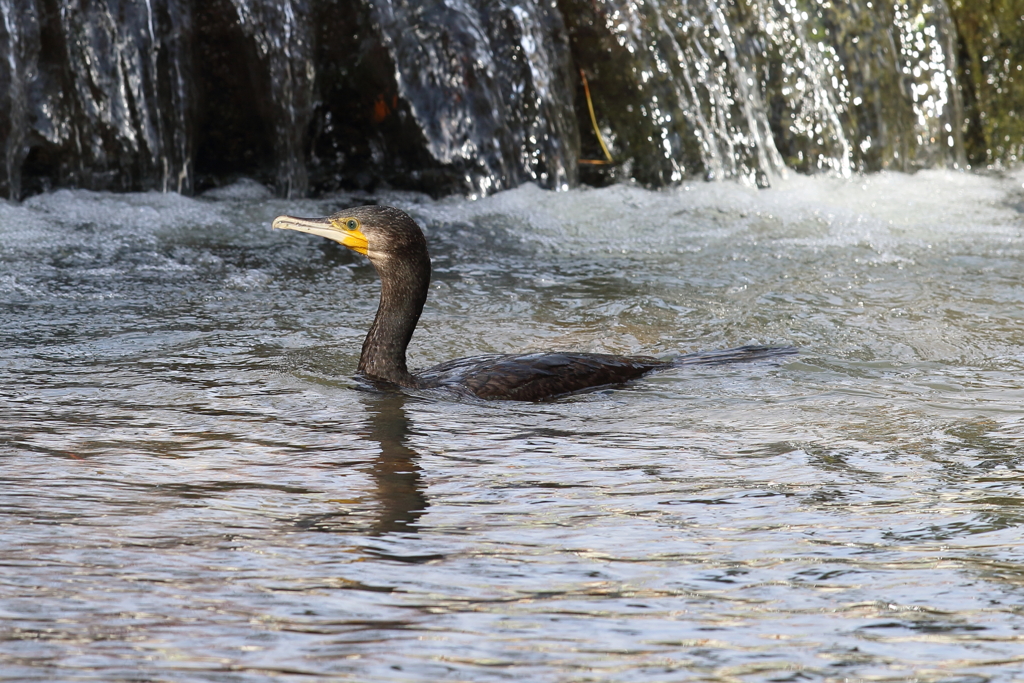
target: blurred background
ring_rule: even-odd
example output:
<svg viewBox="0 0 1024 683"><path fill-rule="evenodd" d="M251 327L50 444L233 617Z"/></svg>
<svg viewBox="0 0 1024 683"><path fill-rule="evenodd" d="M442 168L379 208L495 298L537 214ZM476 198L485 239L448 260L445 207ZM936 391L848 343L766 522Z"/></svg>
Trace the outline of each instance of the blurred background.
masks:
<svg viewBox="0 0 1024 683"><path fill-rule="evenodd" d="M847 175L859 171L1002 167L1016 162L1024 144L1023 6L1019 0L849 0L415 0L97 0L0 0L0 196L17 199L60 187L124 191L159 190L193 194L251 177L289 199L341 190L397 189L479 196L529 183L552 189L634 180L647 187L674 185L693 178L731 178L762 187L791 171Z"/></svg>

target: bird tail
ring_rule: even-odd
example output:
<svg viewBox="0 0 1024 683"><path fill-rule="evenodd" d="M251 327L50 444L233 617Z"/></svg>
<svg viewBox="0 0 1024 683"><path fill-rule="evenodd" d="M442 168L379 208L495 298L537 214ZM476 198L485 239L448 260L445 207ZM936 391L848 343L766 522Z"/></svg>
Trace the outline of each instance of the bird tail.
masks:
<svg viewBox="0 0 1024 683"><path fill-rule="evenodd" d="M676 358L671 362L676 366L713 365L753 361L793 355L799 353L799 349L793 346L777 347L749 345L730 349L685 354Z"/></svg>

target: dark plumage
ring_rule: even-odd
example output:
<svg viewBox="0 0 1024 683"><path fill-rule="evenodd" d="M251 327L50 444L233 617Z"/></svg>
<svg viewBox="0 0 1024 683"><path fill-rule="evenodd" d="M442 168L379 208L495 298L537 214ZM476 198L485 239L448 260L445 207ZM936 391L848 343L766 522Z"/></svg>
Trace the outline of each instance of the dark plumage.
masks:
<svg viewBox="0 0 1024 683"><path fill-rule="evenodd" d="M716 364L751 360L795 353L795 348L751 346L709 353L689 354L666 362L652 357L578 353L546 353L478 356L449 361L412 374L406 366L406 350L424 306L430 279L430 260L422 231L406 213L391 207L365 206L346 210L324 218L277 217L272 227L296 230L327 237L369 257L382 282L379 308L363 344L358 371L369 380L418 389L444 388L460 394L487 399L538 401L605 386L621 384L655 370L694 364Z"/></svg>

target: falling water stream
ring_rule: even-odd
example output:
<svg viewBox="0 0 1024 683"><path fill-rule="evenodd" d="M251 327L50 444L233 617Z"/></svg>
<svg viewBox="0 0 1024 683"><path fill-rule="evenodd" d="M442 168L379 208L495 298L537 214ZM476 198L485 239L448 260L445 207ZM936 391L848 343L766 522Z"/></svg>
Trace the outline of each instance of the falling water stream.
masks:
<svg viewBox="0 0 1024 683"><path fill-rule="evenodd" d="M14 200L63 186L99 190L163 190L189 194L227 185L242 176L259 179L281 196L297 198L341 190L390 188L481 196L527 183L551 189L634 180L649 187L675 186L695 178L726 179L765 187L790 170L847 176L856 171L1013 166L1024 152L1023 10L1012 0L846 0L145 0L0 0L0 194Z"/></svg>
<svg viewBox="0 0 1024 683"><path fill-rule="evenodd" d="M0 208L0 681L778 681L821 680L1010 681L1024 678L1024 391L1023 176L924 171L829 178L792 176L769 189L701 181L655 192L627 185L553 193L528 185L475 201L396 192L284 201L248 180L194 198L158 193L112 194L59 190ZM796 343L802 354L787 361L672 371L613 389L543 404L486 403L364 391L351 378L379 288L368 262L327 240L268 228L277 213L318 215L368 200L401 206L424 226L435 267L430 297L410 354L413 367L473 353L557 349L662 354L756 343Z"/></svg>

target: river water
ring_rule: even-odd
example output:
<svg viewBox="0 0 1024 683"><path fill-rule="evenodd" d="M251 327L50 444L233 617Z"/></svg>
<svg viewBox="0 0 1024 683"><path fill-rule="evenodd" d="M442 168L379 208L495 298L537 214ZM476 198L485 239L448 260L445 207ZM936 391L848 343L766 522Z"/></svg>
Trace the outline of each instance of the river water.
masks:
<svg viewBox="0 0 1024 683"><path fill-rule="evenodd" d="M657 192L622 185L554 193L527 186L476 201L392 194L284 201L245 181L196 199L157 193L117 195L61 190L0 209L0 681L778 681L823 680L1007 681L1024 678L1024 280L1024 174L995 176L929 171L838 179L795 177L766 190L705 182ZM424 224L435 265L431 295L410 354L413 368L472 353L554 349L663 354L759 343L799 345L800 356L775 362L670 371L620 388L542 404L488 403L369 393L350 379L379 288L368 262L327 240L268 227L276 214L318 215L368 200L400 205Z"/></svg>

